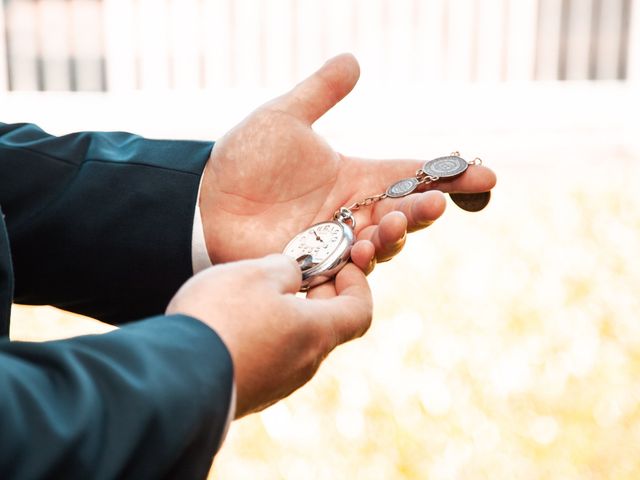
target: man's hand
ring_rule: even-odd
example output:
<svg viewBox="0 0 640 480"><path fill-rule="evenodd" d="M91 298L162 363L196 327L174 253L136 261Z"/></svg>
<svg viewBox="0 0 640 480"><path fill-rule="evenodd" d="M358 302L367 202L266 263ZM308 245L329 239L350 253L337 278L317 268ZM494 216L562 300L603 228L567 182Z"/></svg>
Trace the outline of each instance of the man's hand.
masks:
<svg viewBox="0 0 640 480"><path fill-rule="evenodd" d="M207 269L194 276L181 287L168 306L167 314L182 313L199 319L216 331L229 349L233 361L237 393L237 417L263 409L288 395L308 381L315 373L323 359L338 345L363 334L370 326L372 311L371 295L364 273L350 263L339 273L331 286L318 291L315 298L300 298L293 294L299 290L301 282L301 271L294 261L283 255L270 255L262 259L233 262Z"/></svg>
<svg viewBox="0 0 640 480"><path fill-rule="evenodd" d="M414 174L425 160L369 160L346 156L336 152L312 130L311 125L352 90L359 76L359 66L353 56L346 54L331 59L316 72L289 92L260 107L216 143L204 174L200 203L206 240L211 260L215 263L258 257L281 250L295 234L314 223L329 220L339 207L349 205L366 196L383 192L394 182ZM352 251L352 259L362 270L370 270L375 262L388 260L402 248L407 233L426 227L443 213L446 200L441 192L434 190L398 199L388 199L356 212L357 240L370 240L366 242L357 242ZM466 173L458 179L429 187L452 192L481 192L490 190L495 185L495 175L489 169L479 166L470 166Z"/></svg>

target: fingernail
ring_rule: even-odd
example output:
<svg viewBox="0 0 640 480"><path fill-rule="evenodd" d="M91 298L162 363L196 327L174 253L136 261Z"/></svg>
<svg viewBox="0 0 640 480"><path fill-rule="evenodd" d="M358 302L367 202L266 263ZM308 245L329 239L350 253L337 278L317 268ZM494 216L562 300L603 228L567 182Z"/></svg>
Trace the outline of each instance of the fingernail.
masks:
<svg viewBox="0 0 640 480"><path fill-rule="evenodd" d="M402 237L395 242L394 242L393 246L396 247L400 247L404 245L406 241L407 236L407 232L405 231Z"/></svg>
<svg viewBox="0 0 640 480"><path fill-rule="evenodd" d="M424 228L428 227L434 223L434 221L430 220L425 220L427 221L417 222L417 224L420 228Z"/></svg>
<svg viewBox="0 0 640 480"><path fill-rule="evenodd" d="M371 273L374 269L376 265L377 261L375 255L370 261L367 267L365 274L367 275Z"/></svg>

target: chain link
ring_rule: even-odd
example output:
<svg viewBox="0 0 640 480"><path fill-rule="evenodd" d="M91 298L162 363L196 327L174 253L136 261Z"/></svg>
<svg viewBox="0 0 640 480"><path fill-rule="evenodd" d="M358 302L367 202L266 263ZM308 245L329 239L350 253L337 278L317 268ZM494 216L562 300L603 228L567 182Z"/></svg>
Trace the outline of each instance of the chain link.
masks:
<svg viewBox="0 0 640 480"><path fill-rule="evenodd" d="M367 197L359 201L354 203L348 207L346 207L348 211L353 212L358 210L363 207L367 207L372 205L379 201L386 199L388 196L386 192L384 193ZM415 177L419 184L425 184L437 181L439 180L439 177L426 174L422 170L421 168L416 171ZM339 211L335 215L337 219L341 211Z"/></svg>
<svg viewBox="0 0 640 480"><path fill-rule="evenodd" d="M422 169L418 169L416 173L416 180L417 178L419 184L426 184L438 181L439 177L426 174Z"/></svg>
<svg viewBox="0 0 640 480"><path fill-rule="evenodd" d="M360 201L356 202L347 208L351 211L357 211L362 207L366 207L371 205L388 197L386 193L381 194L367 197Z"/></svg>

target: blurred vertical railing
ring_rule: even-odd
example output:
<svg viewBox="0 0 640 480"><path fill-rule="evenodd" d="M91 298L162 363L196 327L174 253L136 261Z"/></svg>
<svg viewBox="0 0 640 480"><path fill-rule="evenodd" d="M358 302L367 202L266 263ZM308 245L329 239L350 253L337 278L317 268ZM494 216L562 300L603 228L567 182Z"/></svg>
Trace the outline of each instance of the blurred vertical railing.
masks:
<svg viewBox="0 0 640 480"><path fill-rule="evenodd" d="M8 57L6 47L6 33L5 26L6 24L4 14L4 3L0 0L0 92L6 91L8 88L8 64L7 66Z"/></svg>
<svg viewBox="0 0 640 480"><path fill-rule="evenodd" d="M3 0L3 10L4 49L2 57L8 67L3 76L5 85L11 90L100 91L105 89L105 69L102 45L103 41L101 4L99 0Z"/></svg>
<svg viewBox="0 0 640 480"><path fill-rule="evenodd" d="M366 66L366 72L380 84L420 85L429 82L489 82L638 79L639 27L637 0L185 0L0 0L0 23L3 35L0 41L0 90L108 90L112 91L216 88L241 86L278 87L294 82L330 55L342 51L353 51Z"/></svg>
<svg viewBox="0 0 640 480"><path fill-rule="evenodd" d="M634 85L636 89L640 90L640 2L637 1L632 3L631 7L629 35L628 40L629 44L628 55L628 64L627 68L628 80Z"/></svg>

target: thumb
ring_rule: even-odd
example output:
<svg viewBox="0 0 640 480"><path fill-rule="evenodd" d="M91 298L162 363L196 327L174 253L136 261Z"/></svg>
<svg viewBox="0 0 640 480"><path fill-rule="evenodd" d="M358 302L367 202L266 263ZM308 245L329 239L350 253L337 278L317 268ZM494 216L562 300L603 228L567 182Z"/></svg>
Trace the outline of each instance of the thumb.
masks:
<svg viewBox="0 0 640 480"><path fill-rule="evenodd" d="M306 299L299 299L304 305L304 312L313 320L321 323L331 329L335 343L330 346L330 350L338 345L363 335L370 326L372 318L372 295L365 275L355 264L349 263L335 277L335 296L331 297Z"/></svg>
<svg viewBox="0 0 640 480"><path fill-rule="evenodd" d="M260 259L256 260L268 279L277 290L282 293L295 293L299 291L302 281L302 273L299 266L295 260L282 254L272 254Z"/></svg>
<svg viewBox="0 0 640 480"><path fill-rule="evenodd" d="M274 101L277 107L286 111L309 124L313 123L348 94L353 89L360 75L359 65L353 54L345 53L332 58L325 63L322 67L287 93Z"/></svg>

